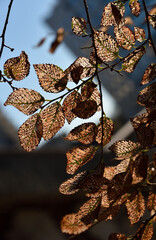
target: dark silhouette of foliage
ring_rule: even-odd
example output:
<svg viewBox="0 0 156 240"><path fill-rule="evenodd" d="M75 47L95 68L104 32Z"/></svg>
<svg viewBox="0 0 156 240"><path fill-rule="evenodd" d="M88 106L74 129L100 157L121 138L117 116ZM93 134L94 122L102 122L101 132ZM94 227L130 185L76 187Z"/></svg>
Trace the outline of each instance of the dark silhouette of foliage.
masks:
<svg viewBox="0 0 156 240"><path fill-rule="evenodd" d="M13 90L4 105L11 105L15 107L20 111L27 115L31 115L22 125L19 129L18 133L21 145L25 151L32 151L37 147L42 137L45 140L50 140L64 125L66 120L69 124L76 118L87 119L94 115L97 111L101 111L101 117L97 125L93 122L89 122L81 124L70 131L64 140L75 141L79 141L81 145L68 150L66 154L67 160L67 165L66 170L68 174L76 174L61 184L59 189L61 193L69 195L82 190L89 200L81 206L77 213L74 213L64 216L61 222L61 228L62 232L72 235L80 234L101 221L112 220L125 204L129 220L132 225L140 221L140 226L136 233L132 236L127 236L121 233L110 233L109 240L119 240L132 239L151 240L153 233L153 224L156 220L156 195L154 191L156 175L156 153L153 154L153 159L150 159L150 153L156 146L156 82L154 82L156 75L156 63L151 62L145 71L143 76L140 80L140 85L146 86L138 93L137 103L146 108L146 113L131 118L131 123L136 133L136 141L126 140L119 140L112 144L109 148L115 155L114 159L119 161L116 166L105 166L104 160L103 146L110 142L113 132L113 121L107 117L104 111L102 89L99 73L109 69L119 75L123 70L131 74L137 67L138 63L146 53L146 46L150 46L156 56L156 48L152 36L151 27L156 28L156 8L154 7L148 12L145 0L142 0L143 10L145 13L147 28L147 35L144 29L134 25L134 31L126 26L126 21L124 16L126 8L130 7L132 15L139 17L141 10L141 6L140 1L136 0L125 1L119 0L110 2L104 7L99 28L93 28L91 21L87 4L87 0L83 0L86 13L86 20L75 15L72 19L72 31L77 36L91 37L92 43L90 55L89 59L79 56L67 69L63 70L54 64L33 64L40 85L46 92L56 93L64 91L62 95L45 103L44 97L39 93L34 90L30 90L26 88L20 88L16 89L13 85L13 81L19 81L25 78L29 73L30 64L27 55L24 51L17 57L8 59L4 64L4 70L1 74L1 81L8 83ZM76 173L79 168L88 162L92 160L98 148L102 150L98 166L91 171L88 171ZM54 52L57 46L63 41L64 35L64 30L59 28L55 42L52 44L50 52ZM5 44L5 33L12 2L11 0L2 35L1 55ZM141 223L141 219L146 209L152 213L150 217ZM120 47L126 50L126 56L123 57L119 55ZM72 89L68 88L68 81L73 81L76 86ZM114 37L107 32L108 27L114 28ZM144 192L149 192L147 203L145 200ZM38 47L44 43L45 37L38 43ZM94 82L94 77L98 78L98 86Z"/></svg>

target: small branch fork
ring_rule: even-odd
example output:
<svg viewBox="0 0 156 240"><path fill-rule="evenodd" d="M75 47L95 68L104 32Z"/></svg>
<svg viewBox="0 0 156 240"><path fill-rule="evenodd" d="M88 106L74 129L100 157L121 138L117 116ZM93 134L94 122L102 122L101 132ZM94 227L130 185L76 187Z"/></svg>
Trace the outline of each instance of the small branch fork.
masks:
<svg viewBox="0 0 156 240"><path fill-rule="evenodd" d="M10 14L11 9L13 1L14 0L10 0L10 2L8 6L8 10L6 18L4 25L3 32L2 30L2 35L0 36L2 39L2 41L0 51L0 58L1 58L4 47L6 47L10 49L12 51L15 49L8 47L10 46L5 45L5 35L7 27L8 21Z"/></svg>

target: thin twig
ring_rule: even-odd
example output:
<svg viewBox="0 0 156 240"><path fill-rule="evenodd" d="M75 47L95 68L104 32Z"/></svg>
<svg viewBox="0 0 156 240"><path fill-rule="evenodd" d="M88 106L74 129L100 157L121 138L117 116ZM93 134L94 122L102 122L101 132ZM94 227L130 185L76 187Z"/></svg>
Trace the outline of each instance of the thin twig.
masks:
<svg viewBox="0 0 156 240"><path fill-rule="evenodd" d="M14 0L10 0L10 4L8 6L8 10L6 18L4 25L4 26L1 37L2 39L1 47L0 52L0 58L1 58L3 50L3 49L6 45L5 44L5 35L7 26L10 13L13 1Z"/></svg>

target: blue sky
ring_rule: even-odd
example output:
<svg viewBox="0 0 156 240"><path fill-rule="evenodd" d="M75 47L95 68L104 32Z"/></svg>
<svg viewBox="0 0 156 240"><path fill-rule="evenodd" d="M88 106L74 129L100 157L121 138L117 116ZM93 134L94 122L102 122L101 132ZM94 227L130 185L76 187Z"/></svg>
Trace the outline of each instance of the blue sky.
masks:
<svg viewBox="0 0 156 240"><path fill-rule="evenodd" d="M52 40L52 38L47 39L47 40L43 46L39 48L34 48L38 41L48 33L52 31L49 29L44 20L47 15L51 14L54 6L58 0L14 0L10 16L6 34L6 45L7 45L16 49L12 52L8 49L4 48L4 49L0 64L0 69L3 69L3 65L5 61L9 58L15 57L20 55L21 51L24 51L28 54L31 67L29 76L25 79L21 81L14 83L14 86L21 87L32 89L38 91L46 98L51 99L57 95L55 94L47 93L42 90L38 83L37 77L33 68L31 64L44 63L52 63L57 65L63 69L63 70L67 68L76 58L63 42L53 55L48 52L49 46ZM28 117L11 106L4 107L3 104L6 100L8 96L12 91L8 84L1 83L0 87L0 107L1 109L7 117L14 125L17 129ZM105 91L104 93L104 106L106 114L111 118L115 108L114 102L112 99ZM9 0L0 0L1 4L0 11L0 20L1 24L0 29L1 33L6 14L9 2ZM66 129L68 130L73 128L77 124L77 120L74 120L70 127L66 123ZM99 119L100 112L98 117Z"/></svg>

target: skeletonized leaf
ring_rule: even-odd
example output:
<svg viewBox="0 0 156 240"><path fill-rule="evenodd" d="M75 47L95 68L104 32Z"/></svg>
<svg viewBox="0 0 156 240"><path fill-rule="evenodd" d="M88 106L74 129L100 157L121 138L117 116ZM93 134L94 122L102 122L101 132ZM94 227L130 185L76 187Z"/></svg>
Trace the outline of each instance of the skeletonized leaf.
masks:
<svg viewBox="0 0 156 240"><path fill-rule="evenodd" d="M44 99L42 95L36 91L32 90L29 90L25 88L20 88L18 89L13 91L9 96L4 104L5 106L10 105L14 106L15 107L20 111L27 115L31 115L33 113L41 107L44 101Z"/></svg>
<svg viewBox="0 0 156 240"><path fill-rule="evenodd" d="M137 41L141 42L145 40L145 33L144 29L140 28L135 26L134 29L135 37Z"/></svg>
<svg viewBox="0 0 156 240"><path fill-rule="evenodd" d="M87 225L93 223L93 222L97 217L100 209L101 197L94 197L90 199L80 208L80 209L76 215L76 218L80 219L85 225Z"/></svg>
<svg viewBox="0 0 156 240"><path fill-rule="evenodd" d="M147 204L147 208L149 211L153 211L152 210L156 211L156 194L155 194L151 192L150 192L148 197Z"/></svg>
<svg viewBox="0 0 156 240"><path fill-rule="evenodd" d="M57 66L53 64L35 64L33 65L34 67L39 80L39 82L41 86L45 91L55 93L62 91L65 89L67 83L67 79L62 69Z"/></svg>
<svg viewBox="0 0 156 240"><path fill-rule="evenodd" d="M143 47L140 48L135 50L128 55L124 60L124 61L122 65L122 70L123 70L129 73L133 72L137 64L141 58L144 54L145 52L145 48Z"/></svg>
<svg viewBox="0 0 156 240"><path fill-rule="evenodd" d="M35 149L38 145L41 139L42 135L42 123L39 115L37 113L33 115L21 125L18 131L18 135L20 140L20 144L23 148L25 150L29 152Z"/></svg>
<svg viewBox="0 0 156 240"><path fill-rule="evenodd" d="M79 102L80 102L81 98L80 94L76 91L75 90L69 94L68 95L64 100L62 108L63 108L63 111L66 119L69 124L73 121L72 120L76 118L76 116L73 112L72 110L76 107Z"/></svg>
<svg viewBox="0 0 156 240"><path fill-rule="evenodd" d="M96 150L94 146L88 146L90 147L85 146L81 146L79 147L75 147L67 152L66 154L67 158L67 168L66 170L68 174L73 174L82 166L88 162L94 157Z"/></svg>
<svg viewBox="0 0 156 240"><path fill-rule="evenodd" d="M140 84L141 85L147 84L154 80L156 77L156 63L151 63L147 68L145 71L145 72L141 81Z"/></svg>
<svg viewBox="0 0 156 240"><path fill-rule="evenodd" d="M132 224L137 223L143 215L145 210L145 201L143 196L141 192L137 193L137 192L133 194L129 197L129 198L126 203L127 213L128 211L128 217L131 223Z"/></svg>
<svg viewBox="0 0 156 240"><path fill-rule="evenodd" d="M54 53L57 48L60 44L62 42L63 42L65 34L64 32L64 28L60 27L59 29L58 27L57 34L55 39L51 44L49 50L50 53Z"/></svg>
<svg viewBox="0 0 156 240"><path fill-rule="evenodd" d="M95 114L97 110L97 105L96 101L92 100L84 100L86 101L82 101L78 103L76 107L72 109L72 111L76 116L80 118L85 119L89 118Z"/></svg>
<svg viewBox="0 0 156 240"><path fill-rule="evenodd" d="M140 15L140 12L141 8L140 3L138 0L130 0L129 4L132 14L136 16L136 17Z"/></svg>
<svg viewBox="0 0 156 240"><path fill-rule="evenodd" d="M91 123L85 123L80 125L76 127L69 133L65 139L66 140L74 141L78 141L84 144L89 144L93 142L95 138L97 131L97 129L95 123L89 122Z"/></svg>
<svg viewBox="0 0 156 240"><path fill-rule="evenodd" d="M108 240L126 240L127 238L125 234L119 233L112 233L111 235L110 233Z"/></svg>
<svg viewBox="0 0 156 240"><path fill-rule="evenodd" d="M117 41L118 45L124 49L128 50L132 50L131 49L135 43L135 39L134 34L131 29L124 25L120 27L115 27L114 29L115 37Z"/></svg>
<svg viewBox="0 0 156 240"><path fill-rule="evenodd" d="M78 36L80 36L85 32L86 28L86 21L82 18L76 17L72 17L72 29L73 33L77 35Z"/></svg>
<svg viewBox="0 0 156 240"><path fill-rule="evenodd" d="M65 73L67 78L71 81L73 81L77 84L78 83L80 79L86 78L92 76L95 72L95 68L96 70L95 66L94 66L90 63L89 59L88 59L84 57L79 57L65 70L64 74Z"/></svg>
<svg viewBox="0 0 156 240"><path fill-rule="evenodd" d="M85 177L86 177L87 173L88 172L84 171L79 173L78 174L64 182L60 185L59 190L62 194L68 195L73 194L79 191L80 187L81 186L79 186Z"/></svg>
<svg viewBox="0 0 156 240"><path fill-rule="evenodd" d="M107 26L116 25L118 26L123 24L124 22L124 21L123 17L125 12L125 8L123 4L124 3L118 2L111 2L113 3L108 3L104 8L101 20L101 26Z"/></svg>
<svg viewBox="0 0 156 240"><path fill-rule="evenodd" d="M98 57L99 57L102 62L107 62L115 60L118 56L119 52L119 49L117 44L113 37L110 35L101 31L95 31L94 34L95 47L96 47Z"/></svg>
<svg viewBox="0 0 156 240"><path fill-rule="evenodd" d="M8 59L5 63L3 67L4 67L4 71L7 77L17 81L21 80L28 76L30 68L30 65L27 54L23 51L22 51L19 57L16 57Z"/></svg>
<svg viewBox="0 0 156 240"><path fill-rule="evenodd" d="M64 216L61 222L61 231L64 233L70 234L77 235L85 231L89 228L91 227L91 224L87 225L85 225L81 220L77 221L76 216L76 214L69 214Z"/></svg>
<svg viewBox="0 0 156 240"><path fill-rule="evenodd" d="M145 240L151 240L153 235L153 224L150 222L149 222L146 224L142 223L138 230L137 231L136 239Z"/></svg>
<svg viewBox="0 0 156 240"><path fill-rule="evenodd" d="M156 83L152 83L152 84L148 86L141 91L140 92L137 99L137 103L148 108L150 108L155 107L156 103Z"/></svg>
<svg viewBox="0 0 156 240"><path fill-rule="evenodd" d="M113 122L112 120L108 118L104 118L103 121L103 127L101 122L99 126L98 125L98 130L96 138L96 141L100 144L101 144L102 136L102 126L103 128L103 146L104 146L109 142L110 142L114 127Z"/></svg>
<svg viewBox="0 0 156 240"><path fill-rule="evenodd" d="M65 122L65 117L64 117L61 105L60 106L59 102L55 102L43 110L40 115L42 121L43 127L43 136L44 140L48 140L52 138L63 126Z"/></svg>
<svg viewBox="0 0 156 240"><path fill-rule="evenodd" d="M156 6L154 6L149 12L149 18L148 16L149 20L149 21L151 25L155 30L156 28Z"/></svg>
<svg viewBox="0 0 156 240"><path fill-rule="evenodd" d="M125 159L131 157L136 150L137 150L139 146L140 145L136 143L129 140L120 140L122 141L118 141L113 144L109 147L110 150L116 154L116 159L119 160Z"/></svg>

